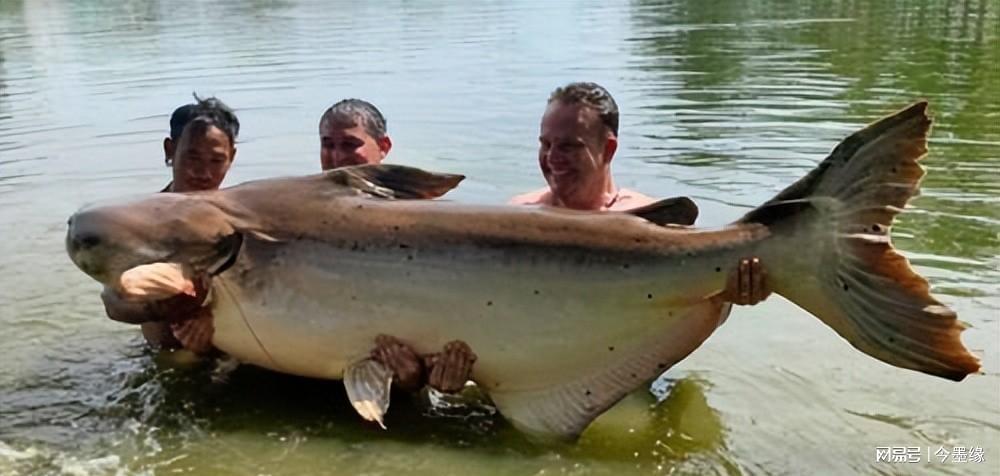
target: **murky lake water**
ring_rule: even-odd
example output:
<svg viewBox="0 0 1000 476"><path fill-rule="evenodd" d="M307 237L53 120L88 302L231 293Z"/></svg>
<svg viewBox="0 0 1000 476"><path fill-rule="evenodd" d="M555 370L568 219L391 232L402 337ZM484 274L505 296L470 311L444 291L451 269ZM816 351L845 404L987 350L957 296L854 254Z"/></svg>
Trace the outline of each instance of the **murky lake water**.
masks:
<svg viewBox="0 0 1000 476"><path fill-rule="evenodd" d="M1000 4L994 1L673 1L485 2L83 1L0 1L0 474L702 474L995 473L1000 464L1000 258ZM353 416L339 385L242 368L224 382L213 381L209 365L146 351L136 329L105 319L96 284L73 267L62 249L66 217L81 205L101 198L159 190L168 180L160 146L171 110L197 93L218 96L236 108L243 125L238 157L226 183L319 170L317 118L328 105L344 97L368 98L385 112L395 144L390 161L470 176L451 198L492 204L542 184L535 160L538 122L550 89L572 80L596 80L611 89L622 109L621 147L614 166L620 184L657 196L690 195L701 205L701 225L719 225L735 218L802 175L853 129L922 97L930 100L936 119L923 194L895 227L895 242L930 280L937 295L971 325L963 340L983 361L985 372L958 384L887 366L854 350L817 320L777 296L755 308L740 308L700 350L666 375L676 386L664 402L640 390L597 421L574 447L533 447L495 415L445 407L431 416L405 398L394 401L385 433ZM929 448L982 447L986 463L875 464L875 446Z"/></svg>

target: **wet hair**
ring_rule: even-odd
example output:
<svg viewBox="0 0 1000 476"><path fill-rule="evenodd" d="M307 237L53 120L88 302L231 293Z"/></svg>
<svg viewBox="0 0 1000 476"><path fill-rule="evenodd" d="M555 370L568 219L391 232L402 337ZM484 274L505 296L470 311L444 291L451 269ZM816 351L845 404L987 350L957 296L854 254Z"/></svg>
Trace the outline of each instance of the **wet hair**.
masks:
<svg viewBox="0 0 1000 476"><path fill-rule="evenodd" d="M192 112L196 106L195 104L186 104L175 109L170 118L170 131L169 138L175 142L178 141L184 129L193 117Z"/></svg>
<svg viewBox="0 0 1000 476"><path fill-rule="evenodd" d="M619 112L617 104L611 95L604 87L592 82L574 82L558 88L551 93L548 102L550 104L555 101L568 105L581 104L596 110L602 123L617 136L619 127Z"/></svg>
<svg viewBox="0 0 1000 476"><path fill-rule="evenodd" d="M349 124L361 125L369 135L376 139L384 138L387 134L386 120L380 111L372 104L363 100L351 98L342 100L327 109L321 117L319 125L321 130L325 121L334 124Z"/></svg>
<svg viewBox="0 0 1000 476"><path fill-rule="evenodd" d="M184 127L185 129L189 127L194 128L199 132L206 130L210 126L215 126L225 133L229 139L232 146L234 146L239 133L240 124L238 119L233 110L220 100L214 97L211 97L203 99L195 95L196 103L190 108L188 123Z"/></svg>

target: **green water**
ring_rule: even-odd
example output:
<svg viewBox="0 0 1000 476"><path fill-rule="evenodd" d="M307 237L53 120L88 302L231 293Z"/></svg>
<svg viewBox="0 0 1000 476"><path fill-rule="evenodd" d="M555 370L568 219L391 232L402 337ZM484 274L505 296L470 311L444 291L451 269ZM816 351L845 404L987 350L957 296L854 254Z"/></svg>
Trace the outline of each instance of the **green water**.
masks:
<svg viewBox="0 0 1000 476"><path fill-rule="evenodd" d="M796 1L470 2L118 1L0 0L0 474L530 474L997 474L1000 463L1000 100L1000 3L993 1ZM350 410L341 386L242 367L223 380L213 379L212 363L147 352L135 329L104 318L96 284L73 267L62 250L66 219L78 206L101 198L156 191L168 180L160 149L170 111L196 92L217 95L236 108L243 125L239 155L226 183L319 170L317 121L326 106L344 97L366 97L384 110L395 145L390 161L469 175L452 197L469 202L496 203L542 184L535 160L538 122L549 90L572 80L593 80L608 86L622 108L622 135L614 170L620 185L658 196L689 195L701 205L700 225L713 226L732 220L803 175L850 131L922 97L930 101L935 120L923 192L894 228L895 243L930 281L937 296L971 325L963 340L983 361L984 372L958 384L886 366L856 351L828 328L777 296L754 308L739 308L704 346L646 390L637 391L597 421L576 445L543 448L524 439L488 408L463 405L426 407L401 394L394 400L385 432L362 423ZM878 446L918 446L924 454L919 464L876 463ZM985 463L927 461L927 450L982 447Z"/></svg>

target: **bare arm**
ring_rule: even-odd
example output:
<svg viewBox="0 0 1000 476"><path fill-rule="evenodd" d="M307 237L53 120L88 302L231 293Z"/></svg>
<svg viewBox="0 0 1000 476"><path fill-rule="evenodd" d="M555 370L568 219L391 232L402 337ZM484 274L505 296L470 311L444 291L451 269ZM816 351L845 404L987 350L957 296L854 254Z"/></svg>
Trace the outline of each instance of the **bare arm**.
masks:
<svg viewBox="0 0 1000 476"><path fill-rule="evenodd" d="M189 348L198 353L208 353L211 349L211 312L201 306L207 294L207 279L196 280L196 296L190 296L181 294L167 299L155 300L126 299L114 289L106 287L101 295L107 315L113 320L130 324L141 324L142 333L148 343L155 347L168 349ZM193 325L183 320L195 317L198 325ZM171 322L180 322L172 326Z"/></svg>
<svg viewBox="0 0 1000 476"><path fill-rule="evenodd" d="M154 302L146 301L128 300L124 298L111 288L105 288L101 295L107 315L113 320L130 324L140 324L142 328L142 333L147 342L151 345L158 348L178 348L182 346L171 332L170 325L166 322L157 320L156 309Z"/></svg>

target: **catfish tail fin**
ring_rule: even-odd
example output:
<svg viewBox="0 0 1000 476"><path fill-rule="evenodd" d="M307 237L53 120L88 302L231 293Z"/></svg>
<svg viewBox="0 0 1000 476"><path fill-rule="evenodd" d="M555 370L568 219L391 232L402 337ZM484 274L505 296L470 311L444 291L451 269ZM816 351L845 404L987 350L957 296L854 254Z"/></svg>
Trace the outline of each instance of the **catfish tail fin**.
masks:
<svg viewBox="0 0 1000 476"><path fill-rule="evenodd" d="M958 381L980 369L979 361L963 345L959 335L965 328L953 311L929 295L929 283L912 269L908 261L894 249L889 236L893 219L917 193L925 169L917 162L927 154L927 136L931 125L926 102L918 102L847 137L812 172L742 218L739 222L768 224L776 237L772 255L790 263L788 267L769 266L773 289L822 320L856 348L886 363Z"/></svg>

